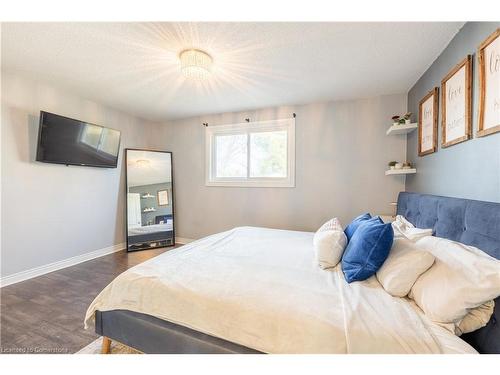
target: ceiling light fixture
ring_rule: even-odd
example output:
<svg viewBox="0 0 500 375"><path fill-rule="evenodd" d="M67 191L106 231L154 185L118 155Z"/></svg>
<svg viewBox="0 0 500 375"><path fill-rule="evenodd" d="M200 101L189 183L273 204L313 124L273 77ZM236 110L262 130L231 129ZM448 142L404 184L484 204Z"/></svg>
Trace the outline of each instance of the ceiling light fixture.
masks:
<svg viewBox="0 0 500 375"><path fill-rule="evenodd" d="M181 64L181 70L186 77L193 79L201 80L207 78L211 72L212 65L213 61L211 56L207 53L201 50L195 49L187 49L180 52L179 57Z"/></svg>
<svg viewBox="0 0 500 375"><path fill-rule="evenodd" d="M137 166L140 167L148 167L150 164L150 160L144 159L140 159L136 161Z"/></svg>

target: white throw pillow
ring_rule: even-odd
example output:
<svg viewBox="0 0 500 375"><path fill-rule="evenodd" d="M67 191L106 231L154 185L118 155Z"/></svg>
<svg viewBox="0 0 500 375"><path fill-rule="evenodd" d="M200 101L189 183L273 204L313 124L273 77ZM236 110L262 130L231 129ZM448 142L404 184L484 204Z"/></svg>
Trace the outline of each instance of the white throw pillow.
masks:
<svg viewBox="0 0 500 375"><path fill-rule="evenodd" d="M480 306L470 310L464 318L458 322L446 323L434 322L438 325L446 329L450 332L460 337L463 334L475 331L485 326L489 321L494 311L494 301L488 301Z"/></svg>
<svg viewBox="0 0 500 375"><path fill-rule="evenodd" d="M434 256L430 253L419 248L411 241L404 237L395 238L388 257L376 274L377 279L386 291L393 296L399 297L403 297L407 295L418 278L422 274L430 268L434 262Z"/></svg>
<svg viewBox="0 0 500 375"><path fill-rule="evenodd" d="M494 311L494 307L495 305L493 300L492 300L485 303L478 307L473 309L457 324L455 329L455 333L459 336L466 333L472 332L481 328L485 326L489 321Z"/></svg>
<svg viewBox="0 0 500 375"><path fill-rule="evenodd" d="M320 267L324 269L335 267L340 261L347 243L347 239L340 222L337 218L333 218L321 226L315 234L313 238L313 244L317 260Z"/></svg>
<svg viewBox="0 0 500 375"><path fill-rule="evenodd" d="M419 277L413 286L409 295L432 321L444 323L459 323L472 309L476 308L500 295L500 261L493 258L476 248L446 239L428 236L423 238L416 242L417 246L432 253L436 259L434 265Z"/></svg>
<svg viewBox="0 0 500 375"><path fill-rule="evenodd" d="M392 223L393 231L394 229L394 237L396 238L400 237L404 237L412 241L416 241L423 237L427 236L431 236L433 231L432 228L428 229L422 229L414 227L414 225L408 221L405 217L401 215L397 215L395 219Z"/></svg>

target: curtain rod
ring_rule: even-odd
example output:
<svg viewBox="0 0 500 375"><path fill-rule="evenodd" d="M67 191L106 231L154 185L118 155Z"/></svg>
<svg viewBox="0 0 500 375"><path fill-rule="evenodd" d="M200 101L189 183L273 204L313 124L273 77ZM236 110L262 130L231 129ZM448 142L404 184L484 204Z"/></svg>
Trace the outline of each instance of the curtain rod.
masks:
<svg viewBox="0 0 500 375"><path fill-rule="evenodd" d="M203 122L202 125L206 127L210 126L209 125L208 122ZM250 122L250 118L245 118L245 122L249 123ZM296 113L292 113L293 118L296 118Z"/></svg>

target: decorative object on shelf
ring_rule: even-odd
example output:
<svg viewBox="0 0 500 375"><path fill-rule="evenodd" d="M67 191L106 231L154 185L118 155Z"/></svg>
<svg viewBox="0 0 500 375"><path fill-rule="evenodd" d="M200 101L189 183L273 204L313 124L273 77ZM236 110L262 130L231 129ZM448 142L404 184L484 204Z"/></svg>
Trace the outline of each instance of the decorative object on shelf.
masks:
<svg viewBox="0 0 500 375"><path fill-rule="evenodd" d="M437 151L437 138L438 116L438 88L436 87L430 91L429 91L419 103L418 134L418 156L424 156L433 153Z"/></svg>
<svg viewBox="0 0 500 375"><path fill-rule="evenodd" d="M471 114L472 112L472 98L471 94L472 80L472 56L469 55L453 68L443 79L441 83L442 107L441 109L442 113L442 134L441 147L448 147L470 139L472 132Z"/></svg>
<svg viewBox="0 0 500 375"><path fill-rule="evenodd" d="M168 190L161 190L157 192L158 206L166 206L169 204L168 195Z"/></svg>
<svg viewBox="0 0 500 375"><path fill-rule="evenodd" d="M408 112L403 116L404 124L408 125L411 124L411 117L412 113L411 112Z"/></svg>
<svg viewBox="0 0 500 375"><path fill-rule="evenodd" d="M398 115L396 115L391 118L393 121L393 125L399 125L400 123L400 116Z"/></svg>
<svg viewBox="0 0 500 375"><path fill-rule="evenodd" d="M498 29L482 42L478 49L479 75L479 115L477 136L480 137L495 133L500 131L500 28L496 28Z"/></svg>
<svg viewBox="0 0 500 375"><path fill-rule="evenodd" d="M143 199L154 198L154 196L152 194L148 193L145 194L140 197Z"/></svg>
<svg viewBox="0 0 500 375"><path fill-rule="evenodd" d="M398 125L409 124L411 123L410 118L412 114L411 112L407 112L406 114L402 116L398 115L395 115L391 118L393 122L393 125Z"/></svg>
<svg viewBox="0 0 500 375"><path fill-rule="evenodd" d="M409 162L404 162L390 161L388 164L389 169L392 171L394 171L404 169L410 169L412 168L412 164Z"/></svg>

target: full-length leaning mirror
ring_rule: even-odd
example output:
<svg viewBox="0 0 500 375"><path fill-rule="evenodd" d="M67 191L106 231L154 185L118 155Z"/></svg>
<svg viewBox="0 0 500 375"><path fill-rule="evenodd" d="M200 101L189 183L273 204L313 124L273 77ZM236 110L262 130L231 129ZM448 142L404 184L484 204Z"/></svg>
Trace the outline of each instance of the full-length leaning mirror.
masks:
<svg viewBox="0 0 500 375"><path fill-rule="evenodd" d="M132 251L149 249L175 245L173 198L172 157L171 152L145 150L139 149L126 149L126 175L127 207L127 250Z"/></svg>

